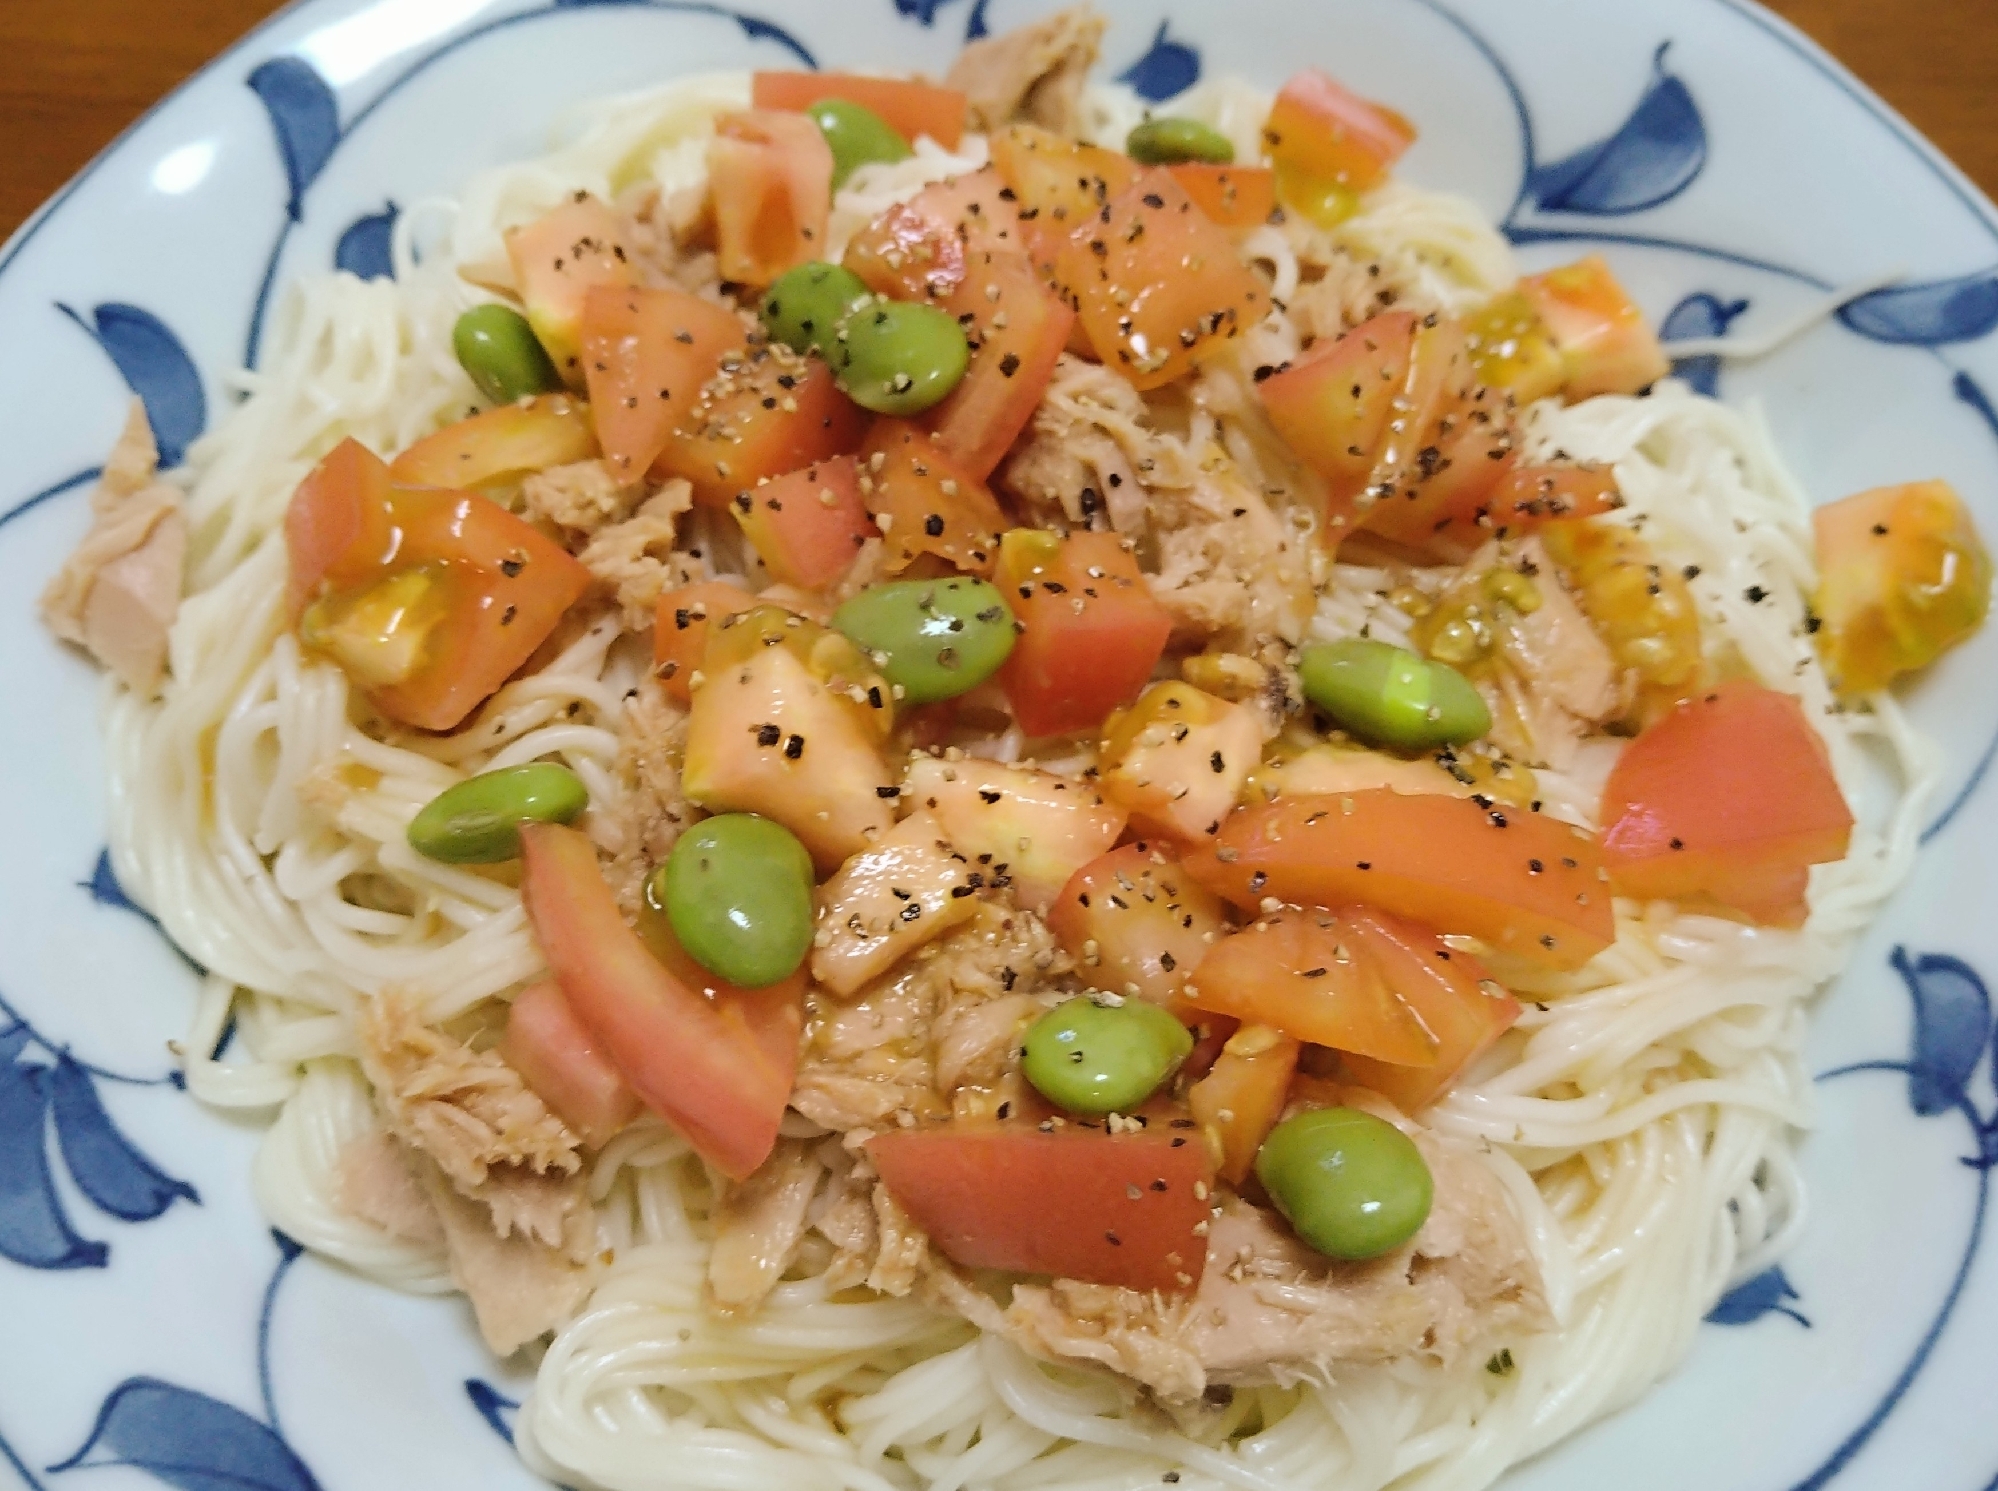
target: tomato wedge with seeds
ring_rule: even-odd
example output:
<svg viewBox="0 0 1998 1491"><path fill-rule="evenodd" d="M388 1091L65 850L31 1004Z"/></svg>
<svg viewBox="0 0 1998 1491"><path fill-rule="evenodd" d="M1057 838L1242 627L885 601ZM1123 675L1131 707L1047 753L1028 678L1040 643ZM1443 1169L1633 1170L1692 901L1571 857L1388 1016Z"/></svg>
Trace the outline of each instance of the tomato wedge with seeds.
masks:
<svg viewBox="0 0 1998 1491"><path fill-rule="evenodd" d="M769 1156L788 1100L797 1060L797 1033L802 1027L802 983L757 992L746 1002L711 1000L689 979L667 967L625 921L598 867L595 847L580 830L537 822L523 827L523 904L538 943L573 1012L600 1042L645 1104L687 1138L701 1156L732 1179L746 1178ZM789 1060L782 1058L789 1029Z"/></svg>
<svg viewBox="0 0 1998 1491"><path fill-rule="evenodd" d="M1808 866L1844 857L1854 820L1830 764L1828 752L1795 698L1746 680L1731 680L1674 709L1625 748L1605 787L1603 851L1613 886L1622 894L1661 899L1707 898L1767 924L1791 927L1803 924Z"/></svg>
<svg viewBox="0 0 1998 1491"><path fill-rule="evenodd" d="M1362 903L1450 934L1464 934L1538 967L1560 970L1580 967L1614 940L1614 914L1603 853L1591 835L1553 818L1493 804L1492 800L1374 790L1286 797L1268 805L1240 810L1229 819L1214 842L1188 854L1188 872L1239 907L1255 910L1266 896L1294 904L1328 906Z"/></svg>
<svg viewBox="0 0 1998 1491"><path fill-rule="evenodd" d="M583 360L598 440L615 476L634 484L670 442L677 423L693 409L724 352L743 344L746 329L733 312L680 290L599 287L586 296L582 316Z"/></svg>
<svg viewBox="0 0 1998 1491"><path fill-rule="evenodd" d="M910 143L925 135L947 150L955 150L963 133L968 99L960 91L912 81L828 72L773 71L753 74L752 103L756 109L802 112L825 100L843 100L870 110Z"/></svg>
<svg viewBox="0 0 1998 1491"><path fill-rule="evenodd" d="M1209 1216L1213 1166L1191 1120L1152 1119L1142 1131L1113 1134L1092 1125L958 1122L881 1134L864 1146L889 1192L944 1255L962 1266L1059 1277L1140 1290L1182 1293L1198 1284L1207 1258L1203 1224Z"/></svg>

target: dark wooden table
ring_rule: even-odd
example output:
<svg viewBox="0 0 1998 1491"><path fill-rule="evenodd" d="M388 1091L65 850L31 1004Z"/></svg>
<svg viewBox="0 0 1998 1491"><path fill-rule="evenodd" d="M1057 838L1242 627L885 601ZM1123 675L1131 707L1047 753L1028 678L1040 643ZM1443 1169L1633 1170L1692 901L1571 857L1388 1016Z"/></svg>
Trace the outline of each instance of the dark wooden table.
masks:
<svg viewBox="0 0 1998 1491"><path fill-rule="evenodd" d="M0 141L0 239L7 235L38 205L156 99L277 7L274 0L0 0ZM1773 0L1773 8L1817 38L1950 155L1986 192L1998 196L1998 15L1990 0Z"/></svg>

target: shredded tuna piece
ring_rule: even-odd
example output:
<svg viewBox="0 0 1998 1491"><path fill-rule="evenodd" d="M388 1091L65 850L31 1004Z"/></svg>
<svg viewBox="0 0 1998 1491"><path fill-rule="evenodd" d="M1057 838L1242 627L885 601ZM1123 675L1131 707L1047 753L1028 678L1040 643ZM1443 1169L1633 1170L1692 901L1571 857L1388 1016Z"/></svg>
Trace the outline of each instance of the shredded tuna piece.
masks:
<svg viewBox="0 0 1998 1491"><path fill-rule="evenodd" d="M568 1321L587 1293L587 1272L567 1251L521 1234L505 1236L495 1232L483 1207L463 1196L435 1164L421 1161L424 1188L442 1228L453 1282L467 1295L485 1342L498 1355L505 1356Z"/></svg>
<svg viewBox="0 0 1998 1491"><path fill-rule="evenodd" d="M863 1153L856 1155L844 1174L836 1174L831 1185L821 1194L816 1207L818 1214L810 1226L834 1246L835 1254L822 1276L828 1289L834 1291L862 1284L872 1270L880 1236L872 1200L876 1174Z"/></svg>
<svg viewBox="0 0 1998 1491"><path fill-rule="evenodd" d="M1172 1400L1196 1398L1211 1383L1249 1384L1322 1379L1340 1363L1378 1363L1417 1356L1447 1364L1504 1334L1540 1330L1550 1323L1536 1267L1522 1228L1498 1180L1477 1159L1419 1133L1415 1135L1436 1180L1432 1216L1409 1246L1383 1258L1359 1264L1332 1262L1303 1246L1267 1212L1230 1197L1210 1230L1208 1264L1195 1294L1179 1299L1072 1281L1015 1288L1001 1328L1026 1349L1045 1357L1096 1361L1113 1367Z"/></svg>
<svg viewBox="0 0 1998 1491"><path fill-rule="evenodd" d="M573 534L589 536L608 523L626 518L638 494L637 489L621 484L606 461L599 459L555 467L527 476L521 489L527 515L541 518Z"/></svg>
<svg viewBox="0 0 1998 1491"><path fill-rule="evenodd" d="M337 1198L342 1209L405 1242L442 1247L445 1240L444 1228L423 1186L413 1153L387 1134L376 1132L351 1141L340 1153Z"/></svg>
<svg viewBox="0 0 1998 1491"><path fill-rule="evenodd" d="M518 1231L549 1245L563 1245L588 1206L581 1177L580 1141L496 1053L475 1051L421 1021L406 994L387 989L363 1005L358 1021L363 1065L395 1135L436 1163L463 1196L485 1204L493 1227L502 1237Z"/></svg>
<svg viewBox="0 0 1998 1491"><path fill-rule="evenodd" d="M1097 513L1106 513L1117 532L1138 536L1147 530L1147 488L1154 484L1188 487L1198 476L1198 466L1180 441L1153 430L1143 397L1122 378L1103 367L1063 353L1022 443L1002 472L1002 485L1016 496L1051 518L1056 507L1070 524L1086 526Z"/></svg>
<svg viewBox="0 0 1998 1491"><path fill-rule="evenodd" d="M1327 255L1322 276L1302 284L1287 302L1287 312L1299 331L1312 340L1336 337L1399 303L1402 294L1384 278L1378 262L1363 262L1335 249Z"/></svg>
<svg viewBox="0 0 1998 1491"><path fill-rule="evenodd" d="M1019 119L1071 136L1078 132L1081 94L1107 23L1088 6L1077 6L1001 35L972 42L963 51L945 79L947 86L967 94L967 128L989 132Z"/></svg>
<svg viewBox="0 0 1998 1491"><path fill-rule="evenodd" d="M157 449L143 404L134 399L126 425L108 457L92 498L92 526L45 590L40 602L44 622L58 638L83 647L138 694L151 695L159 686L166 664L168 636L180 599L188 530L183 499L177 488L155 480Z"/></svg>
<svg viewBox="0 0 1998 1491"><path fill-rule="evenodd" d="M659 595L667 588L698 577L672 554L678 518L692 507L692 487L685 480L675 478L644 502L631 517L597 530L578 556L600 582L615 593L628 629L636 631L649 628Z"/></svg>
<svg viewBox="0 0 1998 1491"><path fill-rule="evenodd" d="M878 1246L874 1264L866 1279L867 1286L878 1292L895 1296L906 1295L914 1289L929 1255L928 1240L889 1193L886 1187L877 1183L873 1192L872 1204L877 1228Z"/></svg>
<svg viewBox="0 0 1998 1491"><path fill-rule="evenodd" d="M645 876L666 857L693 814L681 794L678 764L684 744L687 714L650 680L627 703L619 729L619 749L616 772L621 792L613 802L592 812L591 835L610 856L607 875L627 913L636 914Z"/></svg>
<svg viewBox="0 0 1998 1491"><path fill-rule="evenodd" d="M786 1138L751 1177L727 1188L715 1215L715 1235L707 1272L711 1300L723 1312L747 1312L760 1304L793 1261L804 1238L810 1206L826 1174L813 1142Z"/></svg>

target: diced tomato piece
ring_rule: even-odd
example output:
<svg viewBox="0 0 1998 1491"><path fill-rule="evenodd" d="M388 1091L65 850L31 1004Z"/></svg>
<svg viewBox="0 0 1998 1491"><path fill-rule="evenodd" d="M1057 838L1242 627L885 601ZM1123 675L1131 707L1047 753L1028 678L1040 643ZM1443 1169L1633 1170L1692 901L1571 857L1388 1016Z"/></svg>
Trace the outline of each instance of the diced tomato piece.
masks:
<svg viewBox="0 0 1998 1491"><path fill-rule="evenodd" d="M1899 674L1925 667L1981 627L1990 602L1992 564L1966 506L1948 482L1934 480L1866 491L1817 509L1813 516L1820 576L1812 607L1821 624L1815 639L1835 689L1849 698L1882 689Z"/></svg>
<svg viewBox="0 0 1998 1491"><path fill-rule="evenodd" d="M1412 312L1389 310L1335 339L1320 340L1305 357L1260 383L1257 390L1273 424L1295 454L1327 482L1328 502L1324 538L1333 547L1353 530L1361 498L1372 478L1375 452L1382 442L1389 416L1408 379L1418 319Z"/></svg>
<svg viewBox="0 0 1998 1491"><path fill-rule="evenodd" d="M389 466L390 477L399 483L466 490L512 480L552 467L592 459L598 450L589 406L563 395L543 395L517 403L496 407L453 423L408 447Z"/></svg>
<svg viewBox="0 0 1998 1491"><path fill-rule="evenodd" d="M1206 1259L1207 1190L1214 1174L1206 1147L1193 1132L1156 1120L1142 1131L1113 1134L1072 1123L1048 1132L1030 1124L962 1123L887 1132L865 1146L888 1191L943 1253L961 1266L1048 1275L1141 1290L1183 1293L1198 1284Z"/></svg>
<svg viewBox="0 0 1998 1491"><path fill-rule="evenodd" d="M1535 308L1561 353L1565 369L1565 392L1570 401L1604 393L1635 394L1668 373L1671 367L1650 324L1598 254L1520 281L1519 290Z"/></svg>
<svg viewBox="0 0 1998 1491"><path fill-rule="evenodd" d="M666 447L678 422L694 409L722 354L745 341L745 326L731 311L676 289L602 288L591 291L584 302L582 324L585 371L599 443L616 476L635 483Z"/></svg>
<svg viewBox="0 0 1998 1491"><path fill-rule="evenodd" d="M511 1003L505 1030L496 1050L548 1107L589 1146L597 1149L629 1125L644 1106L592 1033L575 1015L557 983L545 980L522 991Z"/></svg>
<svg viewBox="0 0 1998 1491"><path fill-rule="evenodd" d="M1264 143L1273 162L1283 199L1329 227L1356 208L1359 196L1378 183L1417 137L1414 125L1394 109L1360 98L1317 69L1296 74L1278 95L1264 128Z"/></svg>
<svg viewBox="0 0 1998 1491"><path fill-rule="evenodd" d="M1242 1025L1228 1036L1210 1070L1187 1089L1187 1105L1217 1161L1218 1174L1231 1185L1240 1186L1249 1176L1257 1152L1283 1111L1300 1054L1301 1042L1266 1025Z"/></svg>
<svg viewBox="0 0 1998 1491"><path fill-rule="evenodd" d="M1775 926L1802 925L1807 866L1844 857L1854 820L1831 768L1828 752L1795 697L1737 678L1675 708L1625 748L1610 776L1603 796L1603 852L1615 890L1631 896L1676 900L1705 897Z"/></svg>
<svg viewBox="0 0 1998 1491"><path fill-rule="evenodd" d="M1396 1065L1352 1053L1342 1053L1340 1062L1349 1078L1389 1098L1406 1113L1414 1113L1444 1093L1519 1017L1520 1007L1469 954L1449 947L1429 930L1361 908L1349 911L1373 962L1437 1043L1434 1061L1424 1066Z"/></svg>
<svg viewBox="0 0 1998 1491"><path fill-rule="evenodd" d="M963 132L967 103L963 92L920 82L841 73L795 72L757 72L752 79L752 105L759 110L804 111L823 101L835 99L857 104L875 113L910 143L925 135L947 150L956 150Z"/></svg>
<svg viewBox="0 0 1998 1491"><path fill-rule="evenodd" d="M1002 538L997 580L1023 630L999 676L1019 724L1031 737L1099 727L1111 711L1133 700L1150 678L1172 630L1172 617L1152 594L1133 557L1113 533L1075 532L1064 538L1039 530L1015 529Z"/></svg>
<svg viewBox="0 0 1998 1491"><path fill-rule="evenodd" d="M842 264L878 293L896 299L944 301L964 283L968 253L984 249L1024 252L1018 213L1001 178L990 168L929 185L908 201L890 209L851 239Z"/></svg>
<svg viewBox="0 0 1998 1491"><path fill-rule="evenodd" d="M571 386L580 388L584 382L580 356L586 295L596 287L623 288L637 284L637 268L623 237L623 224L616 211L596 197L580 193L531 224L506 233L506 247L527 317L543 346Z"/></svg>
<svg viewBox="0 0 1998 1491"><path fill-rule="evenodd" d="M973 859L994 886L1011 886L1017 903L1033 911L1045 910L1077 871L1115 845L1128 820L1124 809L1104 801L1093 783L1028 767L969 759L948 763L930 756L911 760L903 782L903 800L935 815L944 833L958 851Z"/></svg>
<svg viewBox="0 0 1998 1491"><path fill-rule="evenodd" d="M746 1032L772 1070L780 1076L787 1093L794 1084L801 1056L807 971L803 965L784 981L758 988L745 988L723 980L689 956L674 936L669 917L648 896L640 907L636 929L641 942L674 980L712 1005L723 1018Z"/></svg>
<svg viewBox="0 0 1998 1491"><path fill-rule="evenodd" d="M1033 124L1017 123L995 133L991 139L992 165L1016 196L1022 234L1037 266L1049 271L1072 233L1093 221L1112 197L1117 196L1135 180L1142 168L1123 153L1073 140Z"/></svg>
<svg viewBox="0 0 1998 1491"><path fill-rule="evenodd" d="M1435 523L1423 547L1455 563L1462 563L1491 539L1528 533L1556 520L1589 518L1615 511L1623 505L1612 469L1604 466L1510 466L1484 496L1453 501L1449 512Z"/></svg>
<svg viewBox="0 0 1998 1491"><path fill-rule="evenodd" d="M1573 518L1544 522L1538 529L1542 546L1617 664L1638 685L1631 713L1637 721L1648 723L1701 689L1709 675L1698 610L1683 571L1663 559L1634 528L1618 522Z"/></svg>
<svg viewBox="0 0 1998 1491"><path fill-rule="evenodd" d="M757 109L718 116L708 158L719 270L724 279L758 288L767 286L787 270L821 257L831 201L834 166L831 151L816 123L801 113Z"/></svg>
<svg viewBox="0 0 1998 1491"><path fill-rule="evenodd" d="M1352 908L1337 912L1319 909L1275 913L1214 944L1181 994L1195 1008L1235 1016L1246 1025L1267 1025L1305 1042L1413 1066L1432 1065L1437 1055L1435 1040L1401 996L1370 949L1365 925Z"/></svg>
<svg viewBox="0 0 1998 1491"><path fill-rule="evenodd" d="M1377 789L1334 795L1284 797L1266 806L1237 811L1213 843L1188 854L1188 872L1237 906L1254 910L1266 896L1294 904L1336 907L1360 902L1448 933L1474 936L1499 951L1547 969L1579 968L1614 939L1614 919L1601 850L1587 833L1549 817L1445 795L1408 795Z"/></svg>
<svg viewBox="0 0 1998 1491"><path fill-rule="evenodd" d="M1237 229L1259 226L1269 221L1276 207L1275 172L1267 168L1192 162L1170 166L1169 171L1201 212L1222 228Z"/></svg>
<svg viewBox="0 0 1998 1491"><path fill-rule="evenodd" d="M1181 377L1267 315L1270 301L1261 281L1239 258L1227 233L1202 214L1169 170L1149 169L1100 211L1089 232L1075 237L1060 251L1056 278L1077 300L1080 318L1101 360L1142 390L1161 387Z"/></svg>
<svg viewBox="0 0 1998 1491"><path fill-rule="evenodd" d="M1190 876L1161 846L1142 841L1117 848L1083 866L1066 882L1047 913L1048 928L1080 966L1080 977L1095 987L1171 1006L1198 962L1227 927L1226 911L1219 899Z"/></svg>
<svg viewBox="0 0 1998 1491"><path fill-rule="evenodd" d="M751 609L758 603L756 597L732 581L700 581L663 593L656 605L654 647L655 673L667 695L683 705L690 701L689 678L702 667L710 622Z"/></svg>
<svg viewBox="0 0 1998 1491"><path fill-rule="evenodd" d="M290 597L303 642L335 658L385 715L420 729L451 730L523 665L593 582L589 572L557 543L482 495L397 485L380 459L349 437L298 486L285 515Z"/></svg>
<svg viewBox="0 0 1998 1491"><path fill-rule="evenodd" d="M806 589L820 589L846 574L863 543L877 532L859 493L854 461L843 456L777 478L737 496L730 509L775 580Z"/></svg>
<svg viewBox="0 0 1998 1491"><path fill-rule="evenodd" d="M696 501L719 508L762 481L858 450L868 426L868 416L837 389L831 368L820 358L797 360L760 347L744 354L740 363L707 384L652 466L653 477L682 476L692 484Z"/></svg>
<svg viewBox="0 0 1998 1491"><path fill-rule="evenodd" d="M944 308L966 325L973 352L964 378L946 399L922 418L967 471L986 479L999 464L1037 410L1076 321L1075 311L1045 286L1024 255L1004 249L976 249L967 254L965 281L944 300Z"/></svg>
<svg viewBox="0 0 1998 1491"><path fill-rule="evenodd" d="M1462 324L1438 318L1417 326L1407 376L1377 449L1359 520L1359 527L1414 550L1425 550L1436 534L1449 526L1451 513L1478 505L1514 462L1514 427L1504 398L1479 384Z"/></svg>
<svg viewBox="0 0 1998 1491"><path fill-rule="evenodd" d="M966 573L990 575L1006 518L983 480L958 460L937 435L907 421L884 418L876 422L862 450L859 465L861 498L885 539L887 571L897 574L922 555L932 555Z"/></svg>
<svg viewBox="0 0 1998 1491"><path fill-rule="evenodd" d="M1249 775L1260 765L1264 733L1261 717L1251 706L1229 702L1178 679L1152 683L1130 709L1110 716L1099 749L1100 779L1105 796L1127 808L1139 825L1186 841L1215 833L1234 806Z"/></svg>
<svg viewBox="0 0 1998 1491"><path fill-rule="evenodd" d="M1560 392L1567 376L1566 362L1531 300L1517 288L1501 292L1465 316L1465 325L1475 371L1486 385L1511 392L1520 407Z"/></svg>
<svg viewBox="0 0 1998 1491"><path fill-rule="evenodd" d="M710 1001L660 961L625 921L598 867L595 847L580 830L538 822L524 827L522 897L535 937L574 1013L594 1034L645 1104L685 1136L703 1158L734 1180L749 1176L771 1152L789 1096L796 1058L795 1034L790 1065L775 1059L769 1012ZM799 995L790 994L800 1025Z"/></svg>

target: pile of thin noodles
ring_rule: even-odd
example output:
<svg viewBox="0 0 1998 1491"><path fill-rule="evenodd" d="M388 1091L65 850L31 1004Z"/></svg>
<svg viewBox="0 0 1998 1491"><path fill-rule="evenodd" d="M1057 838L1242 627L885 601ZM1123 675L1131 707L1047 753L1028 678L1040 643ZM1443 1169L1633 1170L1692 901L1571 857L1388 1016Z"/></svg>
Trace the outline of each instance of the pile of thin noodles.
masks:
<svg viewBox="0 0 1998 1491"><path fill-rule="evenodd" d="M1811 1107L1798 1052L1809 1003L1910 864L1932 765L1891 704L1837 711L1801 624L1814 569L1806 505L1758 421L1668 383L1649 395L1530 410L1527 449L1613 463L1632 520L1673 563L1697 564L1701 621L1766 682L1800 694L1862 819L1847 859L1815 871L1807 926L1783 932L1620 902L1616 944L1581 971L1520 989L1524 1019L1427 1120L1481 1147L1523 1216L1558 1327L1450 1371L1417 1362L1361 1369L1168 1414L1105 1373L1052 1367L915 1300L829 1293L815 1277L791 1277L749 1318L723 1319L702 1306L713 1184L681 1139L649 1118L603 1148L589 1174L608 1264L586 1305L547 1349L517 1431L528 1464L567 1485L613 1488L1127 1488L1177 1472L1180 1491L1230 1486L1262 1491L1467 1491L1638 1395L1676 1363L1719 1292L1784 1251L1804 1219L1792 1144ZM318 1252L404 1290L450 1290L443 1252L397 1240L337 1205L339 1154L381 1123L356 1059L356 1003L389 984L418 993L422 1018L441 1023L508 996L541 970L516 892L498 880L421 858L403 839L416 808L466 774L545 757L571 766L600 804L616 801L618 726L649 651L611 614L536 674L512 681L454 736L371 735L339 669L303 654L285 627L280 519L295 484L343 436L393 453L476 402L449 346L454 317L483 297L456 270L501 257L500 233L573 192L699 186L709 116L746 102L746 78L720 75L592 106L548 156L481 177L455 202L417 203L397 226L394 282L308 276L284 295L241 405L192 453L188 481L195 542L163 699L115 693L108 709L116 872L207 973L185 1045L188 1088L207 1104L272 1114L254 1178L271 1221ZM1379 263L1412 304L1469 305L1514 278L1507 247L1466 203L1394 185L1319 245L1267 228L1248 241L1281 298L1341 253ZM982 162L975 136L954 156L924 142L911 162L862 170L835 208L836 241L921 184ZM1312 636L1400 635L1387 573L1341 563L1322 588ZM1175 106L1237 135L1252 158L1266 98L1241 85L1206 85ZM1549 810L1587 823L1602 779L1586 754L1571 774L1542 773ZM1096 132L1120 140L1139 106L1127 92L1097 88L1089 100ZM1297 334L1276 323L1258 331L1281 357Z"/></svg>

